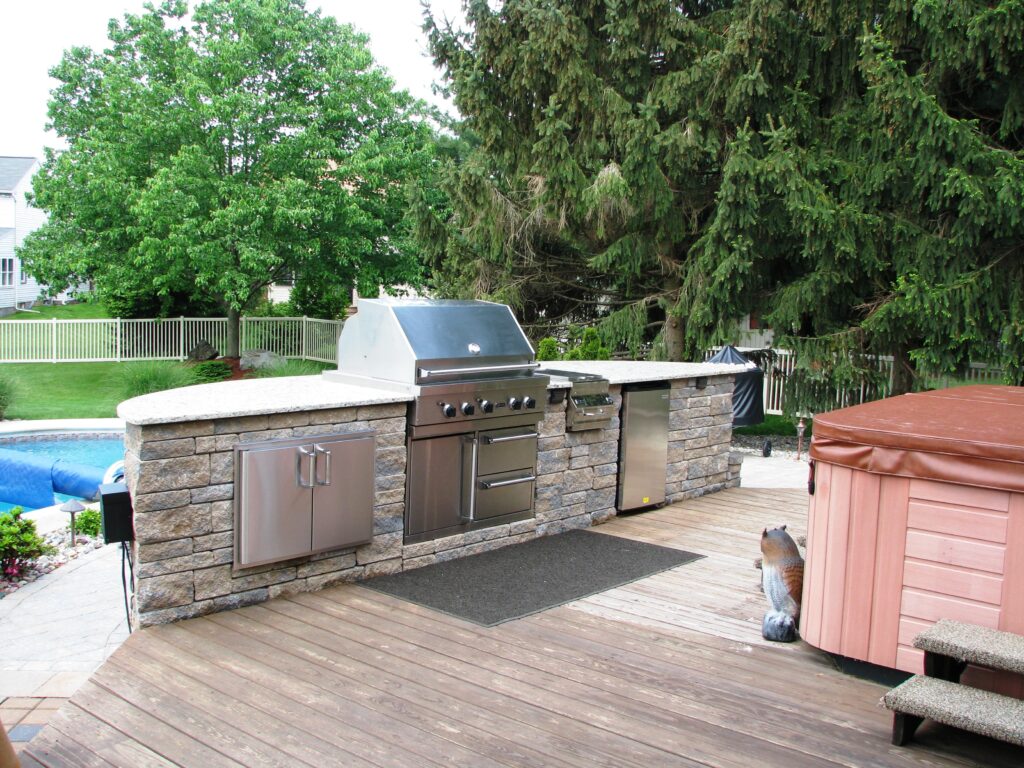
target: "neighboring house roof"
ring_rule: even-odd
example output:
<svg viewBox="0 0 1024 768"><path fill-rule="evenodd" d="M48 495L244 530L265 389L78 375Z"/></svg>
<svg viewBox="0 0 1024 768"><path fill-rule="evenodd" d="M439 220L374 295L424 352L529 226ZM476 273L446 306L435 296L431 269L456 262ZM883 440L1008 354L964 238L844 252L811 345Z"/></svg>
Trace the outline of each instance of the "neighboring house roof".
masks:
<svg viewBox="0 0 1024 768"><path fill-rule="evenodd" d="M37 161L34 157L4 157L0 156L0 193L12 193L19 183L31 170Z"/></svg>

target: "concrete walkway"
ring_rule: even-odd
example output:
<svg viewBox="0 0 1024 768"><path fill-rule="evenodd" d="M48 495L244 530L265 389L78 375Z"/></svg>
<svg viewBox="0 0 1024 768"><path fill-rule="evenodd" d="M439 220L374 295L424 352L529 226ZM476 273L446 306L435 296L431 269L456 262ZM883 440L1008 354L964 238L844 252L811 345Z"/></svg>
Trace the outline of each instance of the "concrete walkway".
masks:
<svg viewBox="0 0 1024 768"><path fill-rule="evenodd" d="M808 462L805 454L800 460L784 455L765 457L744 453L740 476L742 488L795 488L806 487L808 479Z"/></svg>
<svg viewBox="0 0 1024 768"><path fill-rule="evenodd" d="M83 555L0 600L0 635L3 639L3 651L0 655L0 700L10 697L69 697L128 636L121 582L121 554L119 545L109 545Z"/></svg>

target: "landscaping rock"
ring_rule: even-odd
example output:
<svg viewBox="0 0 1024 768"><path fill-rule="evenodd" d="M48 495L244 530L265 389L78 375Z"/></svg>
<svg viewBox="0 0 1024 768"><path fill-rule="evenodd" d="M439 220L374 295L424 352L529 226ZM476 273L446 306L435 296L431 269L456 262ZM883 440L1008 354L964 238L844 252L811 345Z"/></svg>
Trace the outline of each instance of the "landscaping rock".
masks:
<svg viewBox="0 0 1024 768"><path fill-rule="evenodd" d="M215 348L206 340L200 340L196 346L188 353L188 360L194 362L201 362L214 359L219 356L219 351Z"/></svg>
<svg viewBox="0 0 1024 768"><path fill-rule="evenodd" d="M286 359L282 356L272 351L264 350L249 350L242 353L240 364L241 370L254 370L269 369L283 367L286 363Z"/></svg>

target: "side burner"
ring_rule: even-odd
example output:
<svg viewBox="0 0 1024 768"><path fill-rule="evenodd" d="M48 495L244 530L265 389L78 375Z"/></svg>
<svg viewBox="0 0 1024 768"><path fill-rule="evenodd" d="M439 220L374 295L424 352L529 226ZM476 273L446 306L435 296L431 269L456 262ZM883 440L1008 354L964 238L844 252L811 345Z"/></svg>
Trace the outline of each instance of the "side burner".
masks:
<svg viewBox="0 0 1024 768"><path fill-rule="evenodd" d="M609 394L609 380L597 375L564 370L544 368L541 372L549 376L556 385L564 382L571 387L568 394L568 402L566 412L566 431L579 431L609 427L616 411L614 402Z"/></svg>

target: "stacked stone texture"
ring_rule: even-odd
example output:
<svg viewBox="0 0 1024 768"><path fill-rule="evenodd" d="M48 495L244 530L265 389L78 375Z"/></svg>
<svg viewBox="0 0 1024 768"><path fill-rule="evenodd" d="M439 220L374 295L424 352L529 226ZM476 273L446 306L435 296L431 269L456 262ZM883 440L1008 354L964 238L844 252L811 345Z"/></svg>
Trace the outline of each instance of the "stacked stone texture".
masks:
<svg viewBox="0 0 1024 768"><path fill-rule="evenodd" d="M126 476L135 509L135 592L136 624L147 626L259 602L275 597L401 570L406 452L404 403L294 413L274 414L149 426L126 426ZM253 442L365 431L376 431L374 530L373 540L365 545L252 568L233 569L234 523L234 445Z"/></svg>
<svg viewBox="0 0 1024 768"><path fill-rule="evenodd" d="M703 388L699 389L696 381L691 379L672 382L670 396L668 467L666 496L669 503L696 497L729 487L737 487L740 481L738 456L730 457L733 411L732 403L733 385L732 376L710 377Z"/></svg>
<svg viewBox="0 0 1024 768"><path fill-rule="evenodd" d="M151 426L128 425L126 433L126 475L135 508L135 623L147 626L265 601L271 598L409 569L484 552L544 535L600 524L615 515L620 425L617 416L607 429L566 432L566 404L549 404L539 428L535 518L403 546L406 457L405 403L220 419ZM234 522L234 446L238 444L359 431L376 431L376 481L373 540L368 544L246 569L233 568ZM731 455L732 377L714 377L700 390L692 379L673 382L671 393L666 500L672 502L739 485L738 455ZM621 386L609 388L617 410L621 407Z"/></svg>

